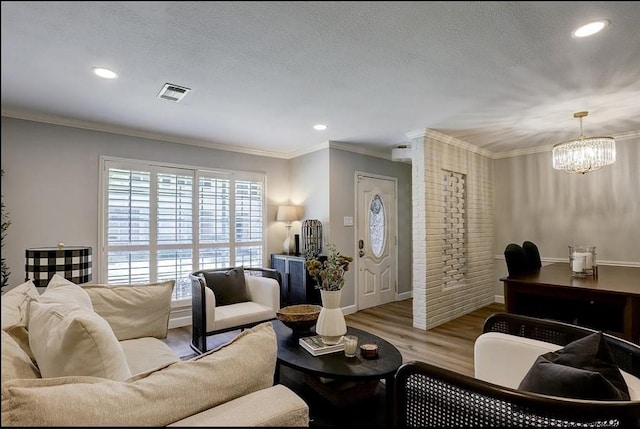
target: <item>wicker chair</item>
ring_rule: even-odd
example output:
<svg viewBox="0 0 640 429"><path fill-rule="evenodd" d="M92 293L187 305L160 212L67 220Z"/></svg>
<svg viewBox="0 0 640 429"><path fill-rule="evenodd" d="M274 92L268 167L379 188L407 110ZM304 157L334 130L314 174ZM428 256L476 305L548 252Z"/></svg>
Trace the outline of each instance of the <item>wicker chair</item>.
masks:
<svg viewBox="0 0 640 429"><path fill-rule="evenodd" d="M232 268L202 270L191 273L190 277L192 282L192 337L191 348L198 353L203 353L207 351L207 336L235 330L248 328L269 320L275 319L276 313L280 306L280 289L282 281L280 273L271 268L263 268L243 267L247 281L246 286L250 302L244 303L232 304L228 306L217 307L211 304L213 299L206 299L216 295L207 283L204 274L206 272L219 272L228 271ZM270 279L269 284L262 282L252 281L257 277L264 277ZM212 302L215 304L215 297Z"/></svg>
<svg viewBox="0 0 640 429"><path fill-rule="evenodd" d="M640 401L607 401L575 400L531 393L498 385L458 373L423 362L414 361L403 364L396 373L394 387L394 422L396 427L485 427L489 426L516 427L640 427ZM503 313L490 316L485 322L483 332L497 332L534 339L562 346L597 331L559 322ZM606 341L619 368L636 377L640 377L640 346L606 334Z"/></svg>

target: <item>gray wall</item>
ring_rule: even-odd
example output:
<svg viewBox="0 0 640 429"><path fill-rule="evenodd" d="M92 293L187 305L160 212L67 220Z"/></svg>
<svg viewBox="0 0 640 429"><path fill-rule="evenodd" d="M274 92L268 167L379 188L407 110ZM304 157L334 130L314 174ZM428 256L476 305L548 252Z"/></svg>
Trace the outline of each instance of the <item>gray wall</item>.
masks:
<svg viewBox="0 0 640 429"><path fill-rule="evenodd" d="M371 173L397 178L398 220L398 292L410 294L412 286L411 275L412 260L411 256L412 238L411 227L412 223L411 180L411 165L346 151L335 148L330 148L330 222L328 239L335 244L340 251L347 255L355 256L356 246L355 227L343 227L343 217L348 216L355 217L356 210L355 183L355 171ZM353 272L348 271L342 295L342 307L355 306L355 277Z"/></svg>
<svg viewBox="0 0 640 429"><path fill-rule="evenodd" d="M352 227L342 227L342 218L355 214L354 175L356 170L398 177L399 245L398 279L400 292L411 292L411 165L335 149L325 149L289 160L263 157L109 133L3 117L1 123L2 148L2 168L5 172L2 182L2 194L12 222L2 252L11 271L9 286L24 282L24 250L30 247L55 246L59 241L69 245L89 245L97 256L98 236L99 163L100 155L241 171L264 172L267 176L267 248L264 264L268 267L271 253L281 253L286 230L283 224L275 221L278 205L290 203L303 206L303 219L320 219L324 226L324 242L333 239L339 248L351 254L355 243ZM351 273L347 278L342 306L346 307L355 304L354 281ZM291 234L299 233L301 222L293 222ZM93 282L99 281L95 274Z"/></svg>
<svg viewBox="0 0 640 429"><path fill-rule="evenodd" d="M1 144L2 168L5 172L2 182L2 194L11 221L2 255L6 258L11 274L8 285L13 286L24 282L25 248L55 246L59 241L69 245L92 245L97 256L98 237L99 159L101 155L232 170L267 173L267 252L264 263L268 266L270 252L280 252L286 231L275 219L278 204L291 194L289 161L280 159L256 156L114 134L2 117L1 122ZM94 274L94 283L98 280Z"/></svg>
<svg viewBox="0 0 640 429"><path fill-rule="evenodd" d="M328 224L329 214L329 188L328 184L329 168L329 149L327 148L312 153L300 156L290 160L291 170L291 201L293 204L303 206L302 220L309 219L316 219L321 221L324 226ZM292 234L296 233L300 235L301 225L302 222L295 222L292 228ZM327 238L323 235L323 239Z"/></svg>
<svg viewBox="0 0 640 429"><path fill-rule="evenodd" d="M597 171L585 174L570 174L552 169L551 152L538 153L494 160L495 200L495 254L500 258L506 245L512 242L521 244L524 240L530 240L537 244L542 258L561 259L568 261L568 244L596 245L597 262L601 264L640 264L640 138L616 141L616 162ZM497 276L506 276L506 266L504 260L496 259ZM503 295L503 286L499 280L496 284L496 295Z"/></svg>

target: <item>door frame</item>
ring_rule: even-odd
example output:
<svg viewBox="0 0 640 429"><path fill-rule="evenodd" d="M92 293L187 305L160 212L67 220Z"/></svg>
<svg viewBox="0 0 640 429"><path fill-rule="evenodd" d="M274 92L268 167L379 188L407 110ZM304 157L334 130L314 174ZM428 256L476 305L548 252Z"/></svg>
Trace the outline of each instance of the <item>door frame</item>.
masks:
<svg viewBox="0 0 640 429"><path fill-rule="evenodd" d="M395 286L394 301L398 301L398 178L384 175L356 170L354 173L354 228L353 247L355 279L354 290L354 297L355 311L360 311L359 292L360 259L358 256L358 238L360 235L360 230L366 226L360 226L359 221L360 216L358 202L358 177L366 177L391 181L393 182L395 199L395 211L392 215L395 217L392 246L395 245L395 254L393 262L395 265L395 278L393 279Z"/></svg>

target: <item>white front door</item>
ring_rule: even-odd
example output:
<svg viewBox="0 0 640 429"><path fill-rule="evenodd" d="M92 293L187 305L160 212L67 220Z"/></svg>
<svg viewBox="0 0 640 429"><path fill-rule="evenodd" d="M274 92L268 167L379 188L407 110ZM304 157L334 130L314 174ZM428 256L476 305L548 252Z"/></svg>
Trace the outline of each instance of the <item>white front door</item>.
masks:
<svg viewBox="0 0 640 429"><path fill-rule="evenodd" d="M395 300L397 276L397 244L396 235L397 227L396 222L397 216L396 179L363 173L356 173L357 214L356 235L357 243L356 247L358 306L359 310L384 304Z"/></svg>

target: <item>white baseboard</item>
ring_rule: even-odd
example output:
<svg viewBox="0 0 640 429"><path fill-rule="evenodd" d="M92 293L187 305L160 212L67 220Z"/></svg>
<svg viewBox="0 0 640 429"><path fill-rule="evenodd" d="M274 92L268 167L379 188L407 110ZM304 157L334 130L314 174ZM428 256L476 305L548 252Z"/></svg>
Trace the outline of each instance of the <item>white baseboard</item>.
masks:
<svg viewBox="0 0 640 429"><path fill-rule="evenodd" d="M626 261L603 260L597 259L597 265L613 266L636 267L640 267L640 262ZM561 262L568 263L569 261L568 257L561 258L553 257L541 257L541 263L546 264ZM505 260L504 255L494 255L494 259L499 260Z"/></svg>
<svg viewBox="0 0 640 429"><path fill-rule="evenodd" d="M409 292L405 292L397 294L396 299L396 301L400 301L412 298L412 291L407 291Z"/></svg>
<svg viewBox="0 0 640 429"><path fill-rule="evenodd" d="M192 322L192 320L190 316L186 316L184 317L170 318L168 326L169 330L170 329L186 326L190 326Z"/></svg>

